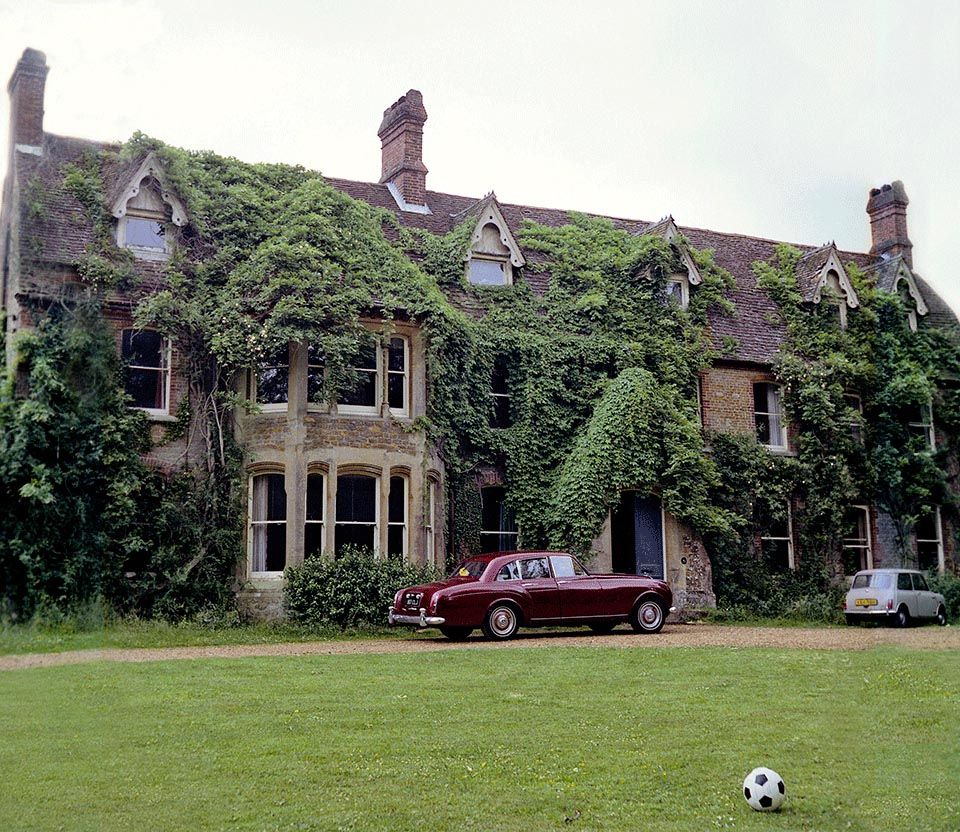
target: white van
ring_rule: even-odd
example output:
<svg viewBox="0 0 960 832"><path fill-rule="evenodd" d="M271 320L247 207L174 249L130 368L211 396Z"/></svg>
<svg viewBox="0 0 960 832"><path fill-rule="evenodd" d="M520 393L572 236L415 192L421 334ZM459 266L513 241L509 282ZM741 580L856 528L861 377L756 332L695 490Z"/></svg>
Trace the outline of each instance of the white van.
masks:
<svg viewBox="0 0 960 832"><path fill-rule="evenodd" d="M928 619L937 621L941 626L947 623L945 600L941 594L931 591L922 572L914 570L896 569L871 569L857 572L845 599L844 612L847 623L852 624L866 620L887 620L900 627L906 627L914 620Z"/></svg>

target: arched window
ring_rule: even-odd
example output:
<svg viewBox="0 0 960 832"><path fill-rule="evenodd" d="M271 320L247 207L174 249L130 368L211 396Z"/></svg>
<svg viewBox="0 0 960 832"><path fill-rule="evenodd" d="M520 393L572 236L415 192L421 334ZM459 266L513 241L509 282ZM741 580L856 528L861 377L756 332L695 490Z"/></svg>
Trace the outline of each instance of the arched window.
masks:
<svg viewBox="0 0 960 832"><path fill-rule="evenodd" d="M335 541L335 556L339 557L343 552L345 546L352 545L377 551L379 538L379 477L363 474L342 474L337 477Z"/></svg>
<svg viewBox="0 0 960 832"><path fill-rule="evenodd" d="M388 546L387 553L389 557L407 558L408 550L408 520L409 482L407 477L402 475L392 475L390 479L390 485L388 507Z"/></svg>
<svg viewBox="0 0 960 832"><path fill-rule="evenodd" d="M158 331L126 329L121 333L121 347L122 359L125 366L124 390L131 397L131 406L158 414L168 414L170 371L170 344Z"/></svg>
<svg viewBox="0 0 960 832"><path fill-rule="evenodd" d="M323 473L310 473L307 478L304 538L304 557L308 558L312 556L321 554L324 546L325 478Z"/></svg>
<svg viewBox="0 0 960 832"><path fill-rule="evenodd" d="M249 545L251 569L251 574L280 574L286 566L286 497L284 475L280 473L262 473L250 477L249 511L250 523Z"/></svg>

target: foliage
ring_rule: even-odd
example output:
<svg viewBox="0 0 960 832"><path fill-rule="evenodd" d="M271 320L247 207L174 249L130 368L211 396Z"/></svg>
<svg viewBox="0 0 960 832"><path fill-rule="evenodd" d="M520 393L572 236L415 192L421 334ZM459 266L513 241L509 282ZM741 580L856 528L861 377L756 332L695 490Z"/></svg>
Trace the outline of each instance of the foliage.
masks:
<svg viewBox="0 0 960 832"><path fill-rule="evenodd" d="M107 329L101 325L97 306L86 304L75 308L55 307L17 341L18 363L0 391L0 504L8 509L0 513L0 591L3 603L12 614L29 615L39 604L68 608L102 595L115 596L120 590L128 563L147 550L149 536L132 519L138 516L148 476L140 455L149 448L145 422L140 413L129 410L116 382L118 370L115 345ZM18 377L26 392L17 393Z"/></svg>
<svg viewBox="0 0 960 832"><path fill-rule="evenodd" d="M396 592L404 586L415 585L435 580L439 575L432 568L417 566L400 559L377 559L370 550L348 546L337 559L319 558L306 559L301 565L288 567L285 572L285 607L290 620L301 625L334 625L342 627L355 627L359 625L382 625Z"/></svg>
<svg viewBox="0 0 960 832"><path fill-rule="evenodd" d="M929 575L928 582L931 590L944 596L948 619L953 624L960 623L960 577L947 573L942 575Z"/></svg>

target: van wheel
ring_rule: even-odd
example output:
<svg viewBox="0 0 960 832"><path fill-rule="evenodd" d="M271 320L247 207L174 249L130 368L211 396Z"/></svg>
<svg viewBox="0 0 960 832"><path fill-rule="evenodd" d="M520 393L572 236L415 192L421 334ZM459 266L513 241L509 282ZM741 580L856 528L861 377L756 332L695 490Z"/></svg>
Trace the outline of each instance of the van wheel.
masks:
<svg viewBox="0 0 960 832"><path fill-rule="evenodd" d="M515 635L519 627L519 616L515 607L506 603L496 605L488 611L482 626L484 634L489 638L495 640L507 640Z"/></svg>
<svg viewBox="0 0 960 832"><path fill-rule="evenodd" d="M657 633L662 629L665 619L664 610L660 604L652 600L642 600L631 613L630 620L631 626L636 633L653 634Z"/></svg>
<svg viewBox="0 0 960 832"><path fill-rule="evenodd" d="M910 624L910 616L907 608L905 605L901 605L898 609L895 618L895 625L899 628L907 628Z"/></svg>
<svg viewBox="0 0 960 832"><path fill-rule="evenodd" d="M938 625L942 626L946 626L947 622L947 618L946 611L943 605L939 605L936 615L936 621Z"/></svg>

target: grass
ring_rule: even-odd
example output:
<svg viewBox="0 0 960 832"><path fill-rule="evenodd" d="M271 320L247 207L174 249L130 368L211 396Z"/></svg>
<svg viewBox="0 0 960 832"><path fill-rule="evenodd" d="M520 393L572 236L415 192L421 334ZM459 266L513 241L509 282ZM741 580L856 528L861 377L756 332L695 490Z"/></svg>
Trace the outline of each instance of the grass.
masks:
<svg viewBox="0 0 960 832"><path fill-rule="evenodd" d="M23 830L340 830L684 830L954 830L960 828L960 663L954 654L892 648L850 653L717 648L637 650L549 646L536 649L454 650L443 653L183 661L120 665L100 663L0 673L0 783L0 829ZM752 813L740 793L746 771L760 764L775 768L787 782L787 803L776 816Z"/></svg>
<svg viewBox="0 0 960 832"><path fill-rule="evenodd" d="M265 623L230 626L210 626L191 622L173 623L157 620L111 619L98 624L85 621L77 622L68 621L55 624L0 625L0 655L57 652L84 649L193 646L212 646L238 644L260 644L310 641L323 639L340 640L376 637L380 638L404 636L409 637L410 633L384 628L364 628L346 631L336 628L305 627L287 623Z"/></svg>

